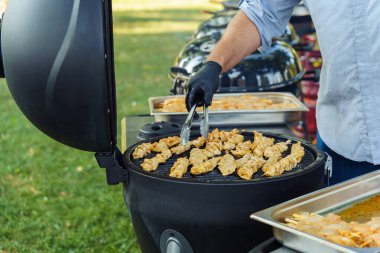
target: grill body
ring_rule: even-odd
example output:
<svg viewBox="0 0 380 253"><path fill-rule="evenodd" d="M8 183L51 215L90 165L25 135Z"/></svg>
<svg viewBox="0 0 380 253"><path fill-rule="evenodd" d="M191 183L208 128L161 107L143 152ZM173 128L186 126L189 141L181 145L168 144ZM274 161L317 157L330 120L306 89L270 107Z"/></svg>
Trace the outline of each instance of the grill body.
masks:
<svg viewBox="0 0 380 253"><path fill-rule="evenodd" d="M231 179L223 181L211 178L199 180L196 178L172 179L166 176L144 172L136 164L131 161L130 156L136 146L143 142L140 142L128 149L124 158L125 166L128 170L129 180L124 186L124 198L129 209L132 220L142 251L151 253L160 252L160 236L166 229L172 229L182 234L188 241L195 252L247 252L255 246L271 236L271 228L263 224L253 221L248 217L252 213L318 189L324 186L324 155L314 147L304 144L305 149L313 155L314 161L305 167L297 169L294 173L290 173L276 178L256 178L250 181L236 180Z"/></svg>

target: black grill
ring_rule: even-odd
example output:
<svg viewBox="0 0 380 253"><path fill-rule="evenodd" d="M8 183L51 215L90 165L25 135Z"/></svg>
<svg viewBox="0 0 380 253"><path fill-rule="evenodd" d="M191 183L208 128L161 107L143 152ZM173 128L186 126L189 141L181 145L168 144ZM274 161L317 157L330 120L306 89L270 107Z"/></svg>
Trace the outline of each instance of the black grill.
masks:
<svg viewBox="0 0 380 253"><path fill-rule="evenodd" d="M292 171L286 172L279 176L273 177L264 177L261 170L254 174L253 178L250 180L241 179L236 173L236 172L228 176L222 176L217 167L212 172L196 176L190 174L189 169L182 179L173 178L168 176L171 168L176 160L180 157L189 157L190 153L190 150L179 155L174 155L164 164L160 164L157 170L150 172L144 171L140 166L144 159L133 160L130 156L128 160L132 162L135 166L131 166L129 167L141 173L153 175L159 177L173 180L205 182L212 182L216 183L219 182L223 183L234 182L234 183L241 182L249 182L271 180L281 178L300 173L310 168L310 167L316 159L317 154L309 145L305 145L302 143L305 150L305 154L301 162ZM275 138L275 143L285 141L289 139L293 141L289 146L297 141L292 138L278 135L266 134L264 133L265 136ZM253 140L253 132L244 132L243 134L246 140ZM140 142L129 148L133 150L143 142ZM151 158L153 157L158 153L151 153L145 158ZM283 154L283 158L290 153L290 148L285 152ZM152 142L159 140L162 136L159 138L149 140ZM196 136L192 136L191 140L199 137L198 135ZM126 154L130 154L133 152L126 152ZM223 151L222 155L224 155Z"/></svg>

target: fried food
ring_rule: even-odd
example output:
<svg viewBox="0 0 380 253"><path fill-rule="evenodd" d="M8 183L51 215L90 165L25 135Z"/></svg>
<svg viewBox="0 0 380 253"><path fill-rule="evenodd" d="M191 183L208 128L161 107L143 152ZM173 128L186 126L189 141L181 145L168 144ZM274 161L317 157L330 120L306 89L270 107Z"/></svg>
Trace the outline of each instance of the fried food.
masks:
<svg viewBox="0 0 380 253"><path fill-rule="evenodd" d="M165 163L167 159L168 159L172 156L172 152L168 149L163 150L163 151L152 158L148 159L144 159L143 163L140 166L146 171L153 171L157 169L159 164Z"/></svg>
<svg viewBox="0 0 380 253"><path fill-rule="evenodd" d="M380 217L373 217L370 221L365 223L351 222L349 223L342 220L340 216L331 213L325 216L323 216L316 214L303 212L305 213L294 214L289 218L284 219L286 220L288 226L323 238L339 245L361 248L366 247L380 247Z"/></svg>
<svg viewBox="0 0 380 253"><path fill-rule="evenodd" d="M133 159L138 159L142 158L151 153L152 143L144 143L138 146L137 146L132 155Z"/></svg>
<svg viewBox="0 0 380 253"><path fill-rule="evenodd" d="M301 161L303 156L304 156L304 148L302 147L300 142L296 142L298 143L292 145L291 152L289 155L284 158L280 159L279 161L274 163L267 166L266 167L264 172L264 176L277 176L283 174L284 171L289 171L296 167L299 161L300 162Z"/></svg>
<svg viewBox="0 0 380 253"><path fill-rule="evenodd" d="M227 154L225 155L224 155L218 164L218 168L222 175L225 176L229 175L235 172L236 168L235 159L231 154Z"/></svg>
<svg viewBox="0 0 380 253"><path fill-rule="evenodd" d="M208 159L208 152L206 150L197 148L193 148L190 152L190 154L189 161L190 165L197 165L202 163Z"/></svg>
<svg viewBox="0 0 380 253"><path fill-rule="evenodd" d="M231 152L236 158L240 158L249 153L250 153L251 143L252 145L251 141L244 141L246 142L239 143L236 147L236 149L231 151Z"/></svg>
<svg viewBox="0 0 380 253"><path fill-rule="evenodd" d="M187 171L189 164L189 159L188 159L185 157L181 158L178 158L174 164L171 168L169 176L172 177L178 178L182 178L183 176Z"/></svg>
<svg viewBox="0 0 380 253"><path fill-rule="evenodd" d="M214 157L216 158L212 158L200 164L196 165L191 168L190 173L194 175L198 175L213 171L218 164L221 159L221 157Z"/></svg>
<svg viewBox="0 0 380 253"><path fill-rule="evenodd" d="M248 180L250 180L255 173L262 167L265 162L265 160L261 157L252 156L246 163L237 170L237 174L243 179Z"/></svg>

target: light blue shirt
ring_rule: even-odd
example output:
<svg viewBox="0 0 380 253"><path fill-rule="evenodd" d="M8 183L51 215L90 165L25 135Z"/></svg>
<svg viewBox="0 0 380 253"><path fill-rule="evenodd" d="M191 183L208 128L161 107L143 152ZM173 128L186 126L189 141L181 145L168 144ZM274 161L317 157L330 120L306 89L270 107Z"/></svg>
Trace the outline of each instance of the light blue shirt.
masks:
<svg viewBox="0 0 380 253"><path fill-rule="evenodd" d="M376 164L380 164L380 0L303 0L311 14L316 30L323 61L317 107L317 122L318 130L323 141L335 152L349 159L356 161L365 161ZM291 15L293 7L298 4L299 0L245 0L240 2L240 8L258 28L261 38L263 51L269 47L273 36L279 36L283 33Z"/></svg>

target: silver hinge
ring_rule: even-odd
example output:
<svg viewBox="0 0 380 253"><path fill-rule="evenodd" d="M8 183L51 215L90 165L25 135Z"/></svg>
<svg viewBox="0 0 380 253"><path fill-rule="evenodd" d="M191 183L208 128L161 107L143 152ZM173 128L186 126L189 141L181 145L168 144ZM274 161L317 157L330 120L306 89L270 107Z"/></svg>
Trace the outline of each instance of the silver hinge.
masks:
<svg viewBox="0 0 380 253"><path fill-rule="evenodd" d="M329 180L332 176L333 165L332 162L332 157L326 152L324 152L327 158L326 159L324 171L325 176L327 176L327 183L329 186Z"/></svg>

